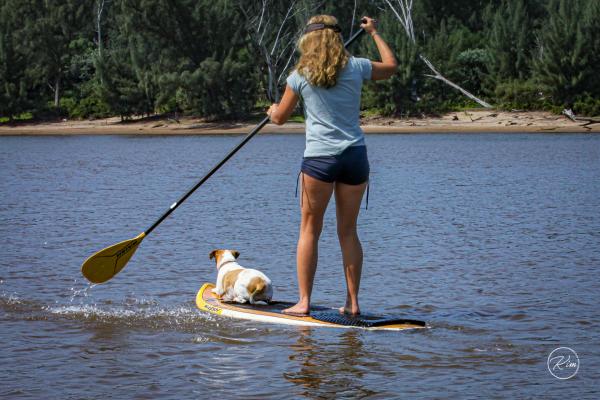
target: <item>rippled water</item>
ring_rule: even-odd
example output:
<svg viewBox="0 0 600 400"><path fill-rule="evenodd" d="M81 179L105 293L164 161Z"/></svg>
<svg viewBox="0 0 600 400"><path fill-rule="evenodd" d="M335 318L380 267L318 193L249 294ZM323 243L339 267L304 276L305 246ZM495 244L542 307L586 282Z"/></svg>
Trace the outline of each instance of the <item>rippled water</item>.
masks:
<svg viewBox="0 0 600 400"><path fill-rule="evenodd" d="M303 146L302 135L263 135L254 139L145 240L125 270L107 284L89 287L78 271L83 260L97 250L140 233L241 139L233 136L161 137L0 137L0 341L0 396L10 398L203 398L208 396L258 398L364 398L531 397L598 398L600 389L599 283L600 249L600 135L523 134L412 135L371 135L368 140L372 172L369 210L361 212L360 232L366 254L360 301L363 309L427 320L430 329L398 333L288 327L222 319L198 312L193 302L202 282L215 280L215 269L207 255L214 247L239 249L241 264L260 268L274 280L277 299L293 300L296 294L294 253L299 221L298 202L294 195L295 181ZM314 302L324 305L340 305L345 295L332 206L322 236ZM546 358L558 346L569 346L579 354L580 368L575 378L562 381L550 376Z"/></svg>

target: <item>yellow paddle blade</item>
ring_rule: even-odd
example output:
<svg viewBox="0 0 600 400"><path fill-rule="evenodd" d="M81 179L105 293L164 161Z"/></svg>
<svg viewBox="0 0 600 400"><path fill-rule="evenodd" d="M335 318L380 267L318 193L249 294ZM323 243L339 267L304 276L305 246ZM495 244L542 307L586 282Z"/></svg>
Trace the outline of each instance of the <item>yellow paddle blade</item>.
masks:
<svg viewBox="0 0 600 400"><path fill-rule="evenodd" d="M134 238L115 244L96 253L91 256L82 264L81 271L84 276L91 282L96 284L106 282L122 270L133 255L144 238L146 233L142 232L141 234Z"/></svg>

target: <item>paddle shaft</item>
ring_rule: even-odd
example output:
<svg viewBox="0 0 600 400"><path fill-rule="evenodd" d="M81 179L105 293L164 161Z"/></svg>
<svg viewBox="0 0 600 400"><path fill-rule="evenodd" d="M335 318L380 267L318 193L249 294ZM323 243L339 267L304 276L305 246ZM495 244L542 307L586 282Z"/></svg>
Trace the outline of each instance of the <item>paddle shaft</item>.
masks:
<svg viewBox="0 0 600 400"><path fill-rule="evenodd" d="M176 209L197 189L205 182L216 172L234 155L249 141L270 121L269 117L267 116L237 145L217 164L187 192L177 201L171 205L169 209L149 228L144 232L146 236L148 235L164 220ZM360 36L364 33L364 29L361 28L344 43L345 48L349 46Z"/></svg>

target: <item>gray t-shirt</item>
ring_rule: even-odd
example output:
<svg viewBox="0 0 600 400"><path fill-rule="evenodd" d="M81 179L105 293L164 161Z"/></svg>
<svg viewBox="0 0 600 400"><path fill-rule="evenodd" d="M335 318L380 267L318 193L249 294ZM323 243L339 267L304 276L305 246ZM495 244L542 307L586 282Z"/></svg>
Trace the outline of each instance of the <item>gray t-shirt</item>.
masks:
<svg viewBox="0 0 600 400"><path fill-rule="evenodd" d="M371 79L372 66L369 59L350 57L346 65L339 75L335 86L327 89L310 85L295 69L287 79L288 86L299 96L303 98L306 127L306 147L304 157L328 156L338 155L350 146L365 145L364 135L360 127L359 119L361 92L363 81Z"/></svg>

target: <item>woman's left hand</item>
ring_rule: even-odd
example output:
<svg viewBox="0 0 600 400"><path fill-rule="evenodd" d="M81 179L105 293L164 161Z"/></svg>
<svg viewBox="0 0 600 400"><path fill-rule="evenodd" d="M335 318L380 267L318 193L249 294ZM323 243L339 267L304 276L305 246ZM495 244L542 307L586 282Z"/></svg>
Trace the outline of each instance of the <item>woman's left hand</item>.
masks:
<svg viewBox="0 0 600 400"><path fill-rule="evenodd" d="M270 118L274 112L275 113L276 113L279 106L279 104L277 103L273 103L269 108L267 112L267 114Z"/></svg>
<svg viewBox="0 0 600 400"><path fill-rule="evenodd" d="M271 122L277 125L281 125L285 123L289 118L297 104L298 100L298 97L290 87L286 85L284 93L280 103L273 103L267 111L267 115L268 115Z"/></svg>

